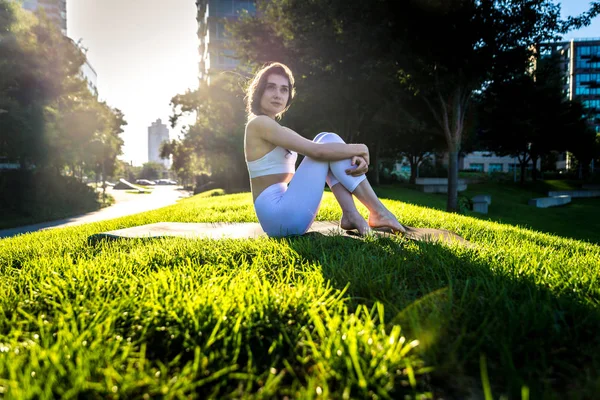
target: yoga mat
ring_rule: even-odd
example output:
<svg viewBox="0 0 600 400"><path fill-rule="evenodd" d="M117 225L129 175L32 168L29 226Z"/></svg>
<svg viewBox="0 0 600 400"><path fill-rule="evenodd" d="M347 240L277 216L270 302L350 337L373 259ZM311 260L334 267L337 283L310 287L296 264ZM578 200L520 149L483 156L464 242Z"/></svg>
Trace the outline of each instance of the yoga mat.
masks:
<svg viewBox="0 0 600 400"><path fill-rule="evenodd" d="M242 239L262 237L267 236L258 223L192 223L170 222L161 222L99 233L91 236L90 240L95 241L105 239L142 238L179 237L193 238L230 239ZM462 244L471 245L471 243L455 233L447 230L428 228L418 228L405 226L407 233L399 235L413 240L429 242L442 242L451 243L457 241ZM330 236L342 236L361 239L357 232L343 230L339 226L339 221L316 221L305 235L311 235L320 234ZM374 232L376 236L391 237L396 235L387 231Z"/></svg>

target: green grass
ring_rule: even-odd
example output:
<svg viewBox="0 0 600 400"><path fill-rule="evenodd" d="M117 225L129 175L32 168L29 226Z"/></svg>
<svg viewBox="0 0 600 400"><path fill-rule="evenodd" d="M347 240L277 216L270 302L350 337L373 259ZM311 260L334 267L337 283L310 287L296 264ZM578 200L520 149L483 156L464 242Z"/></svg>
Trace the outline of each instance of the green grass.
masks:
<svg viewBox="0 0 600 400"><path fill-rule="evenodd" d="M483 398L485 393L521 398L577 399L594 398L600 387L600 324L598 275L600 267L600 245L387 199L383 202L408 225L451 229L475 244L474 248L408 241L400 237L359 240L341 237L310 236L292 239L196 240L177 238L91 242L87 238L94 233L161 221L206 222L231 221L256 221L249 193L213 197L211 192L183 200L177 205L116 220L51 230L0 240L0 398L285 398ZM329 220L341 217L331 193L326 194L318 219Z"/></svg>
<svg viewBox="0 0 600 400"><path fill-rule="evenodd" d="M146 189L142 190L127 190L126 193L133 194L148 194L153 193L149 190L145 190Z"/></svg>
<svg viewBox="0 0 600 400"><path fill-rule="evenodd" d="M528 205L528 200L537 197L546 197L549 191L572 190L580 189L580 183L559 180L549 181L529 182L524 186L512 183L498 183L492 182L469 184L466 190L458 194L470 198L478 194L491 194L493 203L488 207L488 214L469 212L465 214L475 218L518 226L529 229L574 239L587 241L600 245L600 198L574 198L571 203L564 206L542 209ZM403 186L390 186L378 188L376 192L382 196L413 204L442 210L446 209L447 194L429 194L423 193L408 185Z"/></svg>

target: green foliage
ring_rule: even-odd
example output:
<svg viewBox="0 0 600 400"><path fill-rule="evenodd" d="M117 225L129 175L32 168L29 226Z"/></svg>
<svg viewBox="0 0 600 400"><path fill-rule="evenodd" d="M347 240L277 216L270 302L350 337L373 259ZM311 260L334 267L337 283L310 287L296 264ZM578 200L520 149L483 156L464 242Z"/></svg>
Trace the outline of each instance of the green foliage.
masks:
<svg viewBox="0 0 600 400"><path fill-rule="evenodd" d="M165 168L163 164L155 162L148 162L143 164L138 176L136 177L139 179L156 180L162 177Z"/></svg>
<svg viewBox="0 0 600 400"><path fill-rule="evenodd" d="M174 96L171 101L173 112L171 122L174 126L178 119L184 114L195 114L197 120L184 131L182 139L171 143L163 148L163 155L173 154L173 169L181 180L189 182L192 176L207 172L211 175L211 180L228 190L249 189L249 179L245 162L243 141L246 118L243 100L244 94L239 76L232 74L224 74L213 78L210 85L203 81L198 89Z"/></svg>
<svg viewBox="0 0 600 400"><path fill-rule="evenodd" d="M0 213L3 217L0 223L0 229L19 225L14 221L20 221L22 226L27 223L44 222L96 210L100 208L98 197L94 189L72 177L58 175L49 171L38 170L34 171L26 170L1 171L0 176Z"/></svg>
<svg viewBox="0 0 600 400"><path fill-rule="evenodd" d="M85 56L73 41L62 34L53 22L49 21L43 12L34 14L24 11L18 2L8 2L1 0L0 5L0 18L2 29L0 40L0 110L0 155L10 157L12 161L20 163L23 168L53 168L59 171L67 166L72 170L93 171L104 178L115 170L117 156L121 153L123 142L119 135L126 124L122 113L97 100L88 90L80 75L80 68L85 61Z"/></svg>
<svg viewBox="0 0 600 400"><path fill-rule="evenodd" d="M521 183L525 180L525 168L529 162L536 164L538 159L549 156L553 151L576 151L588 165L593 156L595 133L589 128L584 117L585 111L580 102L566 99L563 93L563 78L557 59L539 59L535 73L518 75L509 80L498 81L489 85L483 93L479 102L479 116L480 142L486 148L499 155L517 157L521 166ZM537 178L535 169L533 179Z"/></svg>
<svg viewBox="0 0 600 400"><path fill-rule="evenodd" d="M250 193L213 197L209 191L166 208L116 220L35 233L0 241L0 373L5 398L108 397L178 396L196 398L317 398L361 398L377 396L381 398L465 398L482 390L481 367L487 372L491 393L520 399L521 390L530 391L530 398L576 398L583 393L595 393L600 352L597 272L600 258L598 245L384 199L384 203L408 225L451 229L475 244L474 248L413 242L400 237L360 240L338 237L306 237L294 239L194 240L180 238L89 243L88 237L94 233L162 221L193 222L256 221ZM340 212L331 193L326 194L317 220L339 219ZM485 355L486 369L480 364L481 354Z"/></svg>
<svg viewBox="0 0 600 400"><path fill-rule="evenodd" d="M387 0L372 2L282 0L258 1L259 12L256 17L244 16L227 26L235 40L232 45L242 61L257 67L267 61L281 61L289 65L297 75L297 84L301 100L291 109L287 118L299 132L315 133L321 130L333 130L349 141L363 141L370 145L375 162L380 148L402 148L402 143L393 146L390 133L404 129L392 117L404 104L398 99L400 91L408 90L428 103L431 117L419 122L430 126L429 120L434 119L443 133L450 156L448 210L456 210L457 157L463 143L467 115L472 95L488 82L525 71L528 66L532 45L558 36L576 25L589 24L590 15L569 21L560 21L560 8L550 0L507 1L403 1ZM381 120L393 121L382 129Z"/></svg>

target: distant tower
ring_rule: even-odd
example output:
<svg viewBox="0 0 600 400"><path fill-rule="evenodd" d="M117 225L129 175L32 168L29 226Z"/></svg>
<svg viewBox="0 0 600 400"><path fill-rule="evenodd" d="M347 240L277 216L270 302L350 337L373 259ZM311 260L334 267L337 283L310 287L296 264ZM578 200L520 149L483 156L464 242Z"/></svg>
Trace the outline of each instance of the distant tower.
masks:
<svg viewBox="0 0 600 400"><path fill-rule="evenodd" d="M170 164L171 164L169 159L160 159L160 147L161 143L165 141L169 141L169 131L166 125L162 124L161 118L159 118L148 127L148 162L155 162L163 164L166 168L170 168Z"/></svg>
<svg viewBox="0 0 600 400"><path fill-rule="evenodd" d="M65 36L67 35L67 15L66 0L23 0L23 8L31 11L35 11L40 8L44 9L45 12L49 19L55 22Z"/></svg>

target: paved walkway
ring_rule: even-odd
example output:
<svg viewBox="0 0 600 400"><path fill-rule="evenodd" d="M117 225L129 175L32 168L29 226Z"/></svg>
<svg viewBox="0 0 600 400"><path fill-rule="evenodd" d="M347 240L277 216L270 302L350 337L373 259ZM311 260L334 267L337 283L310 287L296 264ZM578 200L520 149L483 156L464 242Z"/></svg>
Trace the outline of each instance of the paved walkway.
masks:
<svg viewBox="0 0 600 400"><path fill-rule="evenodd" d="M153 190L151 194L138 194L128 193L124 190L119 190L107 189L107 193L111 195L115 198L115 204L109 207L93 212L60 220L41 223L14 228L0 230L0 239L41 230L77 225L122 217L160 208L170 205L175 204L178 200L189 196L190 192L184 191L173 186L156 186Z"/></svg>

